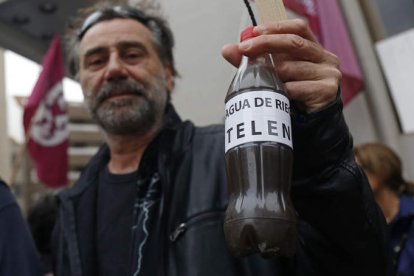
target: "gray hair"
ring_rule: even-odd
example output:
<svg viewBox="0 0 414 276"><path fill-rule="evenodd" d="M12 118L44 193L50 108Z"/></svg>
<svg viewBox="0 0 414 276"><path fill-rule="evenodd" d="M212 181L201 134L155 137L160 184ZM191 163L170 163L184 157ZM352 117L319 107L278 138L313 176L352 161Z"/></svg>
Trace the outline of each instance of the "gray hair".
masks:
<svg viewBox="0 0 414 276"><path fill-rule="evenodd" d="M119 18L130 18L136 20L147 27L151 33L152 42L163 65L171 68L174 77L178 76L175 66L173 53L174 39L172 32L166 20L161 14L159 5L151 3L153 1L142 1L133 6L127 5L122 1L112 2L100 2L90 7L78 10L77 15L72 19L67 28L65 33L64 40L69 72L72 77L78 78L79 68L79 45L84 35L90 27L99 22ZM125 9L129 11L135 12L143 16L142 19L123 13L117 12L121 9ZM87 28L83 28L86 22L94 13L98 16L92 22Z"/></svg>

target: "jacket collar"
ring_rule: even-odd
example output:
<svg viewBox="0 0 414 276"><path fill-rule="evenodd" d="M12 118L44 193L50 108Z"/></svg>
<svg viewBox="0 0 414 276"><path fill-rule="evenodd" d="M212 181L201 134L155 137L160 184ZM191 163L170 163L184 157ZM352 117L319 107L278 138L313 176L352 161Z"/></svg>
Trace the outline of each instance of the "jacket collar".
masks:
<svg viewBox="0 0 414 276"><path fill-rule="evenodd" d="M60 199L64 201L67 199L75 197L83 193L88 187L92 186L91 183L95 183L99 174L98 172L102 170L107 164L109 162L110 154L109 148L106 143L101 146L96 154L92 158L87 167L80 177L75 186L70 188L63 191L59 194ZM150 147L161 135L174 129L182 122L180 118L172 104L168 103L166 107L163 124L160 132L153 142L151 142Z"/></svg>

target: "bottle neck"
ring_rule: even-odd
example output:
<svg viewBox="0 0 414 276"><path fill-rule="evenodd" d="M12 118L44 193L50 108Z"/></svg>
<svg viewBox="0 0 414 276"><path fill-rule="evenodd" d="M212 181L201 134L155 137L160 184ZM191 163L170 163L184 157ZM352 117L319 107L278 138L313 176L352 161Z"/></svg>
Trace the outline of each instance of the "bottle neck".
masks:
<svg viewBox="0 0 414 276"><path fill-rule="evenodd" d="M229 88L227 95L230 95L237 92L254 89L265 89L279 91L283 91L284 89L283 84L277 76L269 53L255 57L251 57L243 56L241 62L233 80Z"/></svg>
<svg viewBox="0 0 414 276"><path fill-rule="evenodd" d="M242 61L241 59L240 67L243 67L248 65L249 64L258 64L265 65L273 67L274 64L272 58L270 54L264 54L254 57L242 56Z"/></svg>

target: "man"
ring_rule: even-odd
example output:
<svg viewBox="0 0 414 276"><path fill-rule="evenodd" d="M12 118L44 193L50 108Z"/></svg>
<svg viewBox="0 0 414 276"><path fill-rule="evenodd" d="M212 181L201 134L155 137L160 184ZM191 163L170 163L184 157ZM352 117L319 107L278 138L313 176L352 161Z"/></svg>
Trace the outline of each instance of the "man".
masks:
<svg viewBox="0 0 414 276"><path fill-rule="evenodd" d="M6 183L0 178L0 275L3 276L14 275L31 276L42 275L40 263L32 237L22 215L19 207L14 197Z"/></svg>
<svg viewBox="0 0 414 276"><path fill-rule="evenodd" d="M257 26L254 31L257 37L239 45L231 44L223 47L223 56L236 66L242 55L257 55L265 52L278 53L280 58L276 69L294 103L292 116L294 133L295 163L292 196L299 218L296 256L291 259L281 257L267 260L256 256L237 258L230 255L223 238L223 215L228 199L224 160L224 130L222 126L197 128L190 122L181 122L169 100L176 74L172 52L174 36L162 18L140 9L101 3L81 13L68 32L68 45L71 71L80 81L89 110L102 129L106 143L93 158L75 186L60 195L60 216L55 233L55 258L57 275L277 275L380 275L384 269L382 219L369 191L369 187L355 163L352 153L352 142L341 112L342 107L338 92L341 77L338 58L320 46L306 24L299 20L295 20Z"/></svg>

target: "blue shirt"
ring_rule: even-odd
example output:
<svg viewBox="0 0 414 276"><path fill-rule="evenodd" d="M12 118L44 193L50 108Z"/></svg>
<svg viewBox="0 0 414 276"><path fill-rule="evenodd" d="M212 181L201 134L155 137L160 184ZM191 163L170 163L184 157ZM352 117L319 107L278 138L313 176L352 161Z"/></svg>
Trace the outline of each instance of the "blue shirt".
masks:
<svg viewBox="0 0 414 276"><path fill-rule="evenodd" d="M390 256L389 260L391 263L389 267L388 275L409 276L414 275L414 198L404 195L400 197L400 209L397 215L389 225L389 241L388 248Z"/></svg>
<svg viewBox="0 0 414 276"><path fill-rule="evenodd" d="M21 213L18 205L8 187L0 180L0 275L3 276L13 275L26 276L33 276L42 275L40 263L31 235Z"/></svg>

